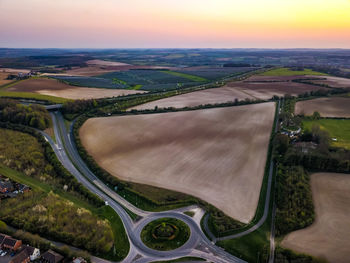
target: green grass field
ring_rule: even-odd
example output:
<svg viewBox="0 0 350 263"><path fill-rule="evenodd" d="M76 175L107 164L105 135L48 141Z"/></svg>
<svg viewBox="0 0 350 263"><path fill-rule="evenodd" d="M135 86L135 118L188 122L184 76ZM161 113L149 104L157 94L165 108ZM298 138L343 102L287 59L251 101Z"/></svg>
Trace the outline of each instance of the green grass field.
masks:
<svg viewBox="0 0 350 263"><path fill-rule="evenodd" d="M304 120L303 123L303 128L306 130L311 131L313 125L315 124L319 125L322 130L326 130L329 134L331 138L336 138L337 140L338 141L333 141L332 140L331 145L337 147L342 147L350 150L350 119L322 119L318 120Z"/></svg>
<svg viewBox="0 0 350 263"><path fill-rule="evenodd" d="M204 78L197 76L192 75L184 73L177 72L171 71L162 71L162 72L175 76L185 78L195 82L207 82L208 80Z"/></svg>
<svg viewBox="0 0 350 263"><path fill-rule="evenodd" d="M326 76L327 74L316 72L310 69L305 69L302 71L295 71L288 68L276 68L278 69L273 69L260 74L258 75L263 76L286 76L305 75L313 75L322 76Z"/></svg>
<svg viewBox="0 0 350 263"><path fill-rule="evenodd" d="M64 103L70 100L67 99L58 97L57 97L46 95L32 93L26 92L12 92L1 90L0 91L0 97L15 98L33 99L38 100L47 101L58 104Z"/></svg>

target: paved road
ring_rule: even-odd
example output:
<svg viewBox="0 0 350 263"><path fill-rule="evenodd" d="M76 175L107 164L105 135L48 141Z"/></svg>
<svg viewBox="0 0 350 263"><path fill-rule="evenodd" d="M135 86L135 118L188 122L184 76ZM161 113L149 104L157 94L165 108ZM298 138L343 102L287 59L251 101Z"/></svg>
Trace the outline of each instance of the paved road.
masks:
<svg viewBox="0 0 350 263"><path fill-rule="evenodd" d="M271 227L270 240L270 250L269 263L274 263L275 255L275 221L276 209L276 205L274 202L273 206L272 217Z"/></svg>
<svg viewBox="0 0 350 263"><path fill-rule="evenodd" d="M73 139L71 130L68 134L62 116L59 112L51 112L56 141L56 145L48 135L42 132L46 139L51 145L60 161L64 166L70 172L86 187L108 203L119 215L123 223L129 239L130 245L130 250L128 256L123 262L149 262L157 260L168 260L188 256L197 256L211 261L220 263L233 262L245 262L237 258L211 243L200 229L199 222L195 222L192 218L182 213L194 207L185 208L164 212L159 212L155 213L141 210L128 202L110 189L91 172L82 160L77 152ZM161 217L172 217L177 218L183 221L190 227L191 235L188 241L182 247L172 251L163 252L150 249L144 245L140 238L140 232L147 223ZM135 223L126 212L123 206L128 208L129 210L142 217L140 220Z"/></svg>
<svg viewBox="0 0 350 263"><path fill-rule="evenodd" d="M274 164L272 160L270 163L269 175L268 180L267 193L265 201L264 213L260 220L254 225L250 228L245 231L235 234L223 237L217 238L214 241L214 242L231 239L237 238L249 234L253 232L262 226L266 220L268 216L270 200L271 194L270 196L271 191L273 174L274 168Z"/></svg>

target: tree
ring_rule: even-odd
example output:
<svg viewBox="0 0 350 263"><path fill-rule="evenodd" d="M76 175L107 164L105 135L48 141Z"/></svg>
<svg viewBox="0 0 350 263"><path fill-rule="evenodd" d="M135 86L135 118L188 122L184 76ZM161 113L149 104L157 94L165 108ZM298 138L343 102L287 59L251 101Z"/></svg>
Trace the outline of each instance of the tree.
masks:
<svg viewBox="0 0 350 263"><path fill-rule="evenodd" d="M312 116L313 120L319 120L321 117L320 113L317 111L315 111Z"/></svg>
<svg viewBox="0 0 350 263"><path fill-rule="evenodd" d="M281 134L277 134L274 139L274 145L275 149L279 155L281 155L285 154L288 148L290 139L289 138L287 135Z"/></svg>

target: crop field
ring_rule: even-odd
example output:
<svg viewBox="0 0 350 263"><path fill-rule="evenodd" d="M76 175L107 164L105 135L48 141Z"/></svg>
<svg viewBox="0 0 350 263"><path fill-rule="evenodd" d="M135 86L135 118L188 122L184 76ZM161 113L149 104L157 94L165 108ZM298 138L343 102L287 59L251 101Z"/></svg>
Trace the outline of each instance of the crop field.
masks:
<svg viewBox="0 0 350 263"><path fill-rule="evenodd" d="M310 100L297 102L295 108L295 113L298 114L311 115L316 111L320 113L321 117L341 117L350 118L350 98L342 97L328 97L326 98L321 98Z"/></svg>
<svg viewBox="0 0 350 263"><path fill-rule="evenodd" d="M329 133L330 137L334 139L331 144L336 147L342 147L350 150L350 120L346 119L321 119L319 120L304 120L302 123L304 129L307 130L311 131L313 125L319 125L321 129L325 130Z"/></svg>
<svg viewBox="0 0 350 263"><path fill-rule="evenodd" d="M85 63L89 65L107 66L126 66L131 64L129 64L120 62L112 61L103 60L97 59L93 59L95 60L89 60Z"/></svg>
<svg viewBox="0 0 350 263"><path fill-rule="evenodd" d="M231 82L226 85L233 88L235 88L238 90L251 96L256 99L271 99L275 95L279 96L283 96L287 94L295 96L299 94L302 94L306 92L315 91L319 90L324 88L318 86L314 86L307 84L292 82L248 82L244 81L242 82Z"/></svg>
<svg viewBox="0 0 350 263"><path fill-rule="evenodd" d="M138 85L142 85L141 89L148 90L174 89L183 85L193 84L194 86L198 82L206 82L206 79L188 74L162 70L130 70L128 71L124 71L109 73L99 76L101 78L105 78L110 80L116 83L123 85L128 88Z"/></svg>
<svg viewBox="0 0 350 263"><path fill-rule="evenodd" d="M226 87L208 89L204 90L187 93L185 94L167 98L151 102L141 105L134 107L133 109L141 110L146 109L153 109L157 106L159 108L165 108L172 107L177 108L192 107L200 105L222 103L234 101L236 99L240 100L249 99L254 99L253 97L234 88L225 86Z"/></svg>
<svg viewBox="0 0 350 263"><path fill-rule="evenodd" d="M105 67L96 65L89 65L86 67L75 67L69 70L65 71L65 73L53 74L45 74L48 75L58 75L65 76L63 75L70 76L87 76L85 77L91 76L95 76L111 72L113 72L116 70L113 66L113 68L109 67Z"/></svg>
<svg viewBox="0 0 350 263"><path fill-rule="evenodd" d="M311 80L310 82L317 84L325 85L336 88L350 88L350 79L331 76L327 76L319 80Z"/></svg>
<svg viewBox="0 0 350 263"><path fill-rule="evenodd" d="M305 253L318 257L325 258L328 262L341 263L345 263L349 262L350 232L349 224L350 212L350 176L347 174L320 173L311 175L311 184L316 215L316 220L310 227L290 233L286 236L282 242L282 246L292 249L298 252Z"/></svg>
<svg viewBox="0 0 350 263"><path fill-rule="evenodd" d="M261 104L180 112L99 118L88 119L80 129L80 138L88 153L96 160L99 165L113 175L123 180L146 184L190 194L206 201L220 209L228 215L242 222L247 223L252 219L257 208L267 155L269 140L274 117L275 103L261 103Z"/></svg>
<svg viewBox="0 0 350 263"><path fill-rule="evenodd" d="M17 84L6 89L7 93L10 94L11 92L16 93L30 93L28 92L44 95L59 97L69 99L83 99L98 98L109 97L139 93L143 91L130 90L114 89L102 89L82 87L71 86L54 79L39 78L41 79L30 79L22 81Z"/></svg>
<svg viewBox="0 0 350 263"><path fill-rule="evenodd" d="M55 76L53 75L49 77L52 77L58 80L60 80L66 82L71 85L85 87L103 88L110 89L122 89L127 87L124 84L115 82L109 79L93 77L77 76Z"/></svg>
<svg viewBox="0 0 350 263"><path fill-rule="evenodd" d="M310 69L298 70L292 70L288 68L276 68L278 69L273 69L260 74L260 75L265 76L294 76L311 75L322 76L326 76L327 74L322 73L314 71Z"/></svg>
<svg viewBox="0 0 350 263"><path fill-rule="evenodd" d="M258 68L246 67L215 67L210 68L202 67L188 67L190 68L177 69L176 72L194 75L211 81L219 79L226 77L232 76L257 69Z"/></svg>

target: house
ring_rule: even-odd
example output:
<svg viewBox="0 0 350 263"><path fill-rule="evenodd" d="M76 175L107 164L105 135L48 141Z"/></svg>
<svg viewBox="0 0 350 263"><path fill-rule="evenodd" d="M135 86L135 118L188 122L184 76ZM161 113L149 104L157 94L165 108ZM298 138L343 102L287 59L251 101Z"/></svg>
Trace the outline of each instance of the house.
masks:
<svg viewBox="0 0 350 263"><path fill-rule="evenodd" d="M23 249L12 258L9 262L10 263L29 263L30 261L30 257L29 250L28 250L25 248Z"/></svg>
<svg viewBox="0 0 350 263"><path fill-rule="evenodd" d="M3 242L2 244L2 248L3 250L16 251L22 246L22 241L20 240L15 239L11 237L6 237Z"/></svg>
<svg viewBox="0 0 350 263"><path fill-rule="evenodd" d="M80 257L76 258L71 262L74 263L87 263L87 262L84 258Z"/></svg>
<svg viewBox="0 0 350 263"><path fill-rule="evenodd" d="M63 256L51 250L46 251L41 257L41 262L46 263L57 263L61 262L64 258Z"/></svg>
<svg viewBox="0 0 350 263"><path fill-rule="evenodd" d="M2 245L4 241L7 237L10 237L4 234L0 234L0 249L2 249Z"/></svg>
<svg viewBox="0 0 350 263"><path fill-rule="evenodd" d="M2 193L6 193L11 192L15 189L14 188L11 182L9 181L0 181L0 192Z"/></svg>
<svg viewBox="0 0 350 263"><path fill-rule="evenodd" d="M32 247L27 245L27 246L24 247L23 250L26 250L30 257L30 261L33 261L39 258L40 256L40 250L37 248Z"/></svg>

